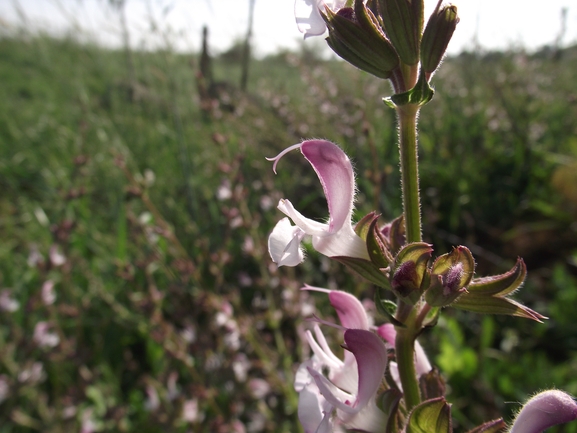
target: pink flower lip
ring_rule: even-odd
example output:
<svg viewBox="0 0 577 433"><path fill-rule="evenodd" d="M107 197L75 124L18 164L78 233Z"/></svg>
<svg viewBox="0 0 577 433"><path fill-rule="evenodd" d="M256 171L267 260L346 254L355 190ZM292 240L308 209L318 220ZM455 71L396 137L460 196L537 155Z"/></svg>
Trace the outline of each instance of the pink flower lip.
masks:
<svg viewBox="0 0 577 433"><path fill-rule="evenodd" d="M281 220L275 227L269 238L269 252L273 261L280 265L294 266L304 260L304 255L300 247L300 241L306 236L311 236L314 248L321 253L329 257L338 256L354 257L367 259L369 258L365 243L355 233L351 222L355 193L355 180L351 162L345 153L334 143L324 140L308 140L289 147L273 158L266 158L274 162L273 169L276 173L277 164L284 155L290 151L298 148L309 162L319 178L328 204L329 218L328 223L323 223L307 218L298 211L289 200L283 199L279 201L278 209L290 218L295 226L290 225L289 220Z"/></svg>

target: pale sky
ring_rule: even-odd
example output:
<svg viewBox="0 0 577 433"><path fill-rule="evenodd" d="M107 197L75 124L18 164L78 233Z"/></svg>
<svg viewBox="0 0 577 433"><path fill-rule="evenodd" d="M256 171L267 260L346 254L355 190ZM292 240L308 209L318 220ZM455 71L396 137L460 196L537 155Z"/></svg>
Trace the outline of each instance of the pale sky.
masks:
<svg viewBox="0 0 577 433"><path fill-rule="evenodd" d="M577 42L577 0L453 0L459 11L460 21L449 49L450 53L457 53L466 48L472 48L475 38L482 49L496 49L522 46L531 50L553 42L560 33L562 8L567 8L566 31L562 41L564 46ZM248 21L249 0L125 0L132 45L150 48L166 43L166 35L176 49L183 50L199 49L202 25L209 25L211 46L214 52L225 50L235 38L241 38L245 34ZM26 27L40 28L62 33L78 27L103 43L117 46L121 44L119 17L109 6L109 0L0 0L0 28L12 28L26 20ZM303 38L295 26L293 11L294 0L255 0L255 12L253 38L257 53L266 54L281 48L296 48ZM429 12L434 8L437 0L424 0ZM162 31L156 34L151 29L152 22Z"/></svg>

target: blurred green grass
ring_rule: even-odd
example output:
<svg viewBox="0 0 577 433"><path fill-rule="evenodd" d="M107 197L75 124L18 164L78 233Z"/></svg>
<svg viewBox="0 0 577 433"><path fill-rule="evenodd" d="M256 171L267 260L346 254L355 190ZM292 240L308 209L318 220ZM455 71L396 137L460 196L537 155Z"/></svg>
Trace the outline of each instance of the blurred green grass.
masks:
<svg viewBox="0 0 577 433"><path fill-rule="evenodd" d="M380 100L390 92L387 85L340 62L319 60L312 52L284 53L251 62L248 92L239 92L240 66L234 56L215 57L210 90L198 80L199 57L166 50L127 53L45 36L0 37L0 292L20 305L14 312L3 303L0 321L0 432L121 431L255 431L286 432L298 429L292 375L305 354L301 344L304 317L318 303L321 316L329 315L325 300L297 291L303 283L347 290L371 298L372 288L313 252L298 269L275 269L266 252L266 237L280 216L275 207L279 198L288 197L308 216L326 218L326 204L314 173L297 154L285 157L275 177L265 158L306 137L323 137L341 144L353 159L358 176L358 217L374 209L390 220L401 212L395 118ZM449 379L458 427L463 429L517 409L507 402L523 400L527 394L552 385L577 394L577 335L572 307L577 296L577 201L574 194L577 159L577 92L572 71L577 67L577 49L555 52L466 53L446 61L434 80L437 94L420 116L421 164L425 236L441 255L454 245L465 244L474 251L480 275L505 271L519 255L526 259L531 277L517 298L552 319L542 325L501 317L480 317L447 310L437 329L422 336L422 342ZM34 334L38 323L46 321L59 342L53 346ZM55 303L47 301L41 290L46 281L54 283ZM64 255L64 264L49 254L50 249Z"/></svg>

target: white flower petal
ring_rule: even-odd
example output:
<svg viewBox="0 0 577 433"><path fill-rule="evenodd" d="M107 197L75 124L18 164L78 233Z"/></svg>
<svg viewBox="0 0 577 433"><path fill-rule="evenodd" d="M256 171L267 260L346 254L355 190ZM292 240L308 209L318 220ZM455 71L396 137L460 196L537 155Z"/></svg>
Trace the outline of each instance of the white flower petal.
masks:
<svg viewBox="0 0 577 433"><path fill-rule="evenodd" d="M310 36L318 36L323 34L326 29L326 25L320 14L319 8L323 6L323 0L296 0L294 9L296 22L300 32L305 34L304 37L306 38Z"/></svg>
<svg viewBox="0 0 577 433"><path fill-rule="evenodd" d="M268 249L272 260L280 266L295 266L301 263L304 259L303 251L300 247L300 243L304 234L300 228L296 226L292 226L288 218L282 218L276 225L270 235L268 241Z"/></svg>

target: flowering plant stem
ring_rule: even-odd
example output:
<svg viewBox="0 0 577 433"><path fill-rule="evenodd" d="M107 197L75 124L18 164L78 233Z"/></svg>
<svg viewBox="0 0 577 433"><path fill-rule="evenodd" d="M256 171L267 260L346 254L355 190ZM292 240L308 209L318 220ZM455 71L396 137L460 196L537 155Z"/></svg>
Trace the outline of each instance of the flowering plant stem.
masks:
<svg viewBox="0 0 577 433"><path fill-rule="evenodd" d="M403 389L404 398L407 411L410 411L421 402L420 392L417 377L415 365L415 356L414 343L419 330L416 324L416 309L412 306L399 302L397 314L397 319L403 318L405 327L396 327L395 350L396 358L398 366L400 379Z"/></svg>
<svg viewBox="0 0 577 433"><path fill-rule="evenodd" d="M407 243L417 242L421 242L421 223L420 208L417 141L417 119L419 108L418 104L409 104L396 107L399 129L400 162L402 182L402 193Z"/></svg>
<svg viewBox="0 0 577 433"><path fill-rule="evenodd" d="M399 129L399 143L402 186L402 194L407 243L421 242L421 225L418 166L417 131L417 121L419 105L415 104L409 104L396 107ZM397 319L406 327L396 327L395 349L401 383L403 387L404 398L407 411L411 410L420 403L421 399L415 366L415 356L414 343L420 327L416 315L418 309L411 305L406 304L399 298L397 313Z"/></svg>

